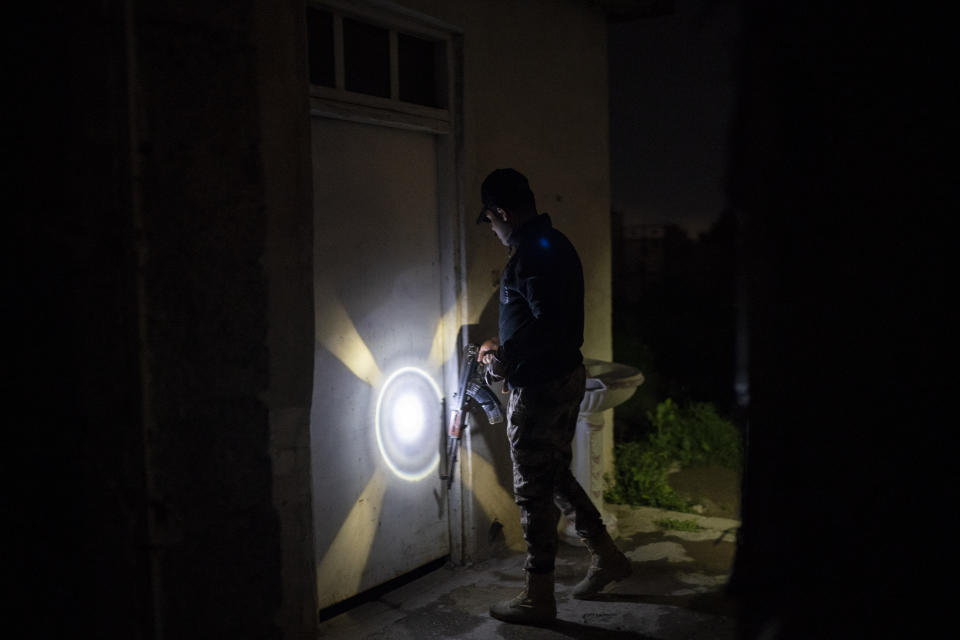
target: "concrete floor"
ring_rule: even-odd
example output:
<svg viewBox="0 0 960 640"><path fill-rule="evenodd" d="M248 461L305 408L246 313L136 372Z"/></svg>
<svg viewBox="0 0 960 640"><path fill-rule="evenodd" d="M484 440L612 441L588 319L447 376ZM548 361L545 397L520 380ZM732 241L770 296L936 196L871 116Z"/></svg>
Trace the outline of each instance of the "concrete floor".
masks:
<svg viewBox="0 0 960 640"><path fill-rule="evenodd" d="M617 544L632 559L634 572L630 578L613 585L591 602L570 598L571 587L585 574L590 559L585 548L561 543L556 566L558 622L543 628L508 625L489 617L489 603L513 597L522 587L523 554L509 553L470 567L444 567L320 624L320 637L351 639L401 639L424 640L436 638L481 639L552 639L557 638L596 639L733 640L736 636L736 607L723 593L733 559L736 520L710 515L736 507L714 501L702 516L641 507L610 506L618 522ZM704 529L696 532L665 530L657 522L666 519L694 520Z"/></svg>

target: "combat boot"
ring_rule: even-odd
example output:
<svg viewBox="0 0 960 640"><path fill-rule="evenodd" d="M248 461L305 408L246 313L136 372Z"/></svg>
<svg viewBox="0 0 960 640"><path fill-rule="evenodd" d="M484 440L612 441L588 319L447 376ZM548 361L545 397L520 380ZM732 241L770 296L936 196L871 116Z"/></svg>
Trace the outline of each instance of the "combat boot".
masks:
<svg viewBox="0 0 960 640"><path fill-rule="evenodd" d="M554 576L553 572L542 574L526 572L525 577L526 587L519 595L512 599L496 603L490 607L490 615L495 618L508 623L537 625L548 624L556 619L556 602L554 594Z"/></svg>
<svg viewBox="0 0 960 640"><path fill-rule="evenodd" d="M585 578L572 589L573 598L586 599L597 594L607 585L612 582L621 580L629 576L632 572L631 564L629 560L616 546L609 534L604 530L602 534L594 538L581 538L591 553L591 565Z"/></svg>

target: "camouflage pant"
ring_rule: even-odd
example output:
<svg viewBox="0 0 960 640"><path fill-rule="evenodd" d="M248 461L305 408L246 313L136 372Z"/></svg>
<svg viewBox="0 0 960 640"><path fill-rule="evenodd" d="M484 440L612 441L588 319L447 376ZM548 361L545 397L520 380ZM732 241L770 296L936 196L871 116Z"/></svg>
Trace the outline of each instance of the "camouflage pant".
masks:
<svg viewBox="0 0 960 640"><path fill-rule="evenodd" d="M508 407L508 430L514 477L514 498L521 511L521 522L528 551L525 569L534 573L553 571L558 542L557 526L561 510L575 523L579 536L593 538L605 530L600 514L570 471L572 455L571 443L575 432L579 406L585 391L585 369L578 366L570 375L545 384L511 389Z"/></svg>

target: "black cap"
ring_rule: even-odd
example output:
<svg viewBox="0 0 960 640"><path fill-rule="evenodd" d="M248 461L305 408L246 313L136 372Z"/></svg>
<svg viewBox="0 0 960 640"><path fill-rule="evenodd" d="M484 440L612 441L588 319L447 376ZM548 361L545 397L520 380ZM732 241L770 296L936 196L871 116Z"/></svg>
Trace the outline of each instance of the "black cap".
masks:
<svg viewBox="0 0 960 640"><path fill-rule="evenodd" d="M476 223L487 222L485 212L496 207L514 211L531 209L536 210L535 198L527 179L524 175L512 168L503 168L492 171L484 180L481 187L481 194L483 206Z"/></svg>

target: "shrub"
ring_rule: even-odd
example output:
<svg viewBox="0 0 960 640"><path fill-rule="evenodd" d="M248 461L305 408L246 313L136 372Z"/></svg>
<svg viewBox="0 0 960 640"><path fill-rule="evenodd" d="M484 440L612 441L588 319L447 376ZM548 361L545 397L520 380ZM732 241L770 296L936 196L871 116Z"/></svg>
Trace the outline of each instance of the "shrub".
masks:
<svg viewBox="0 0 960 640"><path fill-rule="evenodd" d="M711 403L692 403L682 410L669 398L657 405L655 414L649 417L655 428L649 439L650 446L661 453L667 458L684 466L714 464L738 470L742 467L742 442L739 430L733 423L720 416Z"/></svg>
<svg viewBox="0 0 960 640"><path fill-rule="evenodd" d="M675 493L666 481L669 462L662 454L643 442L628 442L615 446L615 456L614 477L608 480L608 487L604 497L609 502L623 504L644 505L679 511L687 511L691 508L688 502Z"/></svg>
<svg viewBox="0 0 960 640"><path fill-rule="evenodd" d="M708 403L693 403L682 409L669 398L657 405L656 410L648 417L655 428L646 441L626 442L615 446L614 478L607 478L606 500L613 503L643 505L679 511L689 511L691 504L674 492L666 480L671 465L690 466L715 464L739 470L742 464L742 445L739 431L735 425L717 414L715 407Z"/></svg>
<svg viewBox="0 0 960 640"><path fill-rule="evenodd" d="M703 531L706 529L693 520L662 519L655 521L654 524L665 530L673 530L689 532L698 532Z"/></svg>

